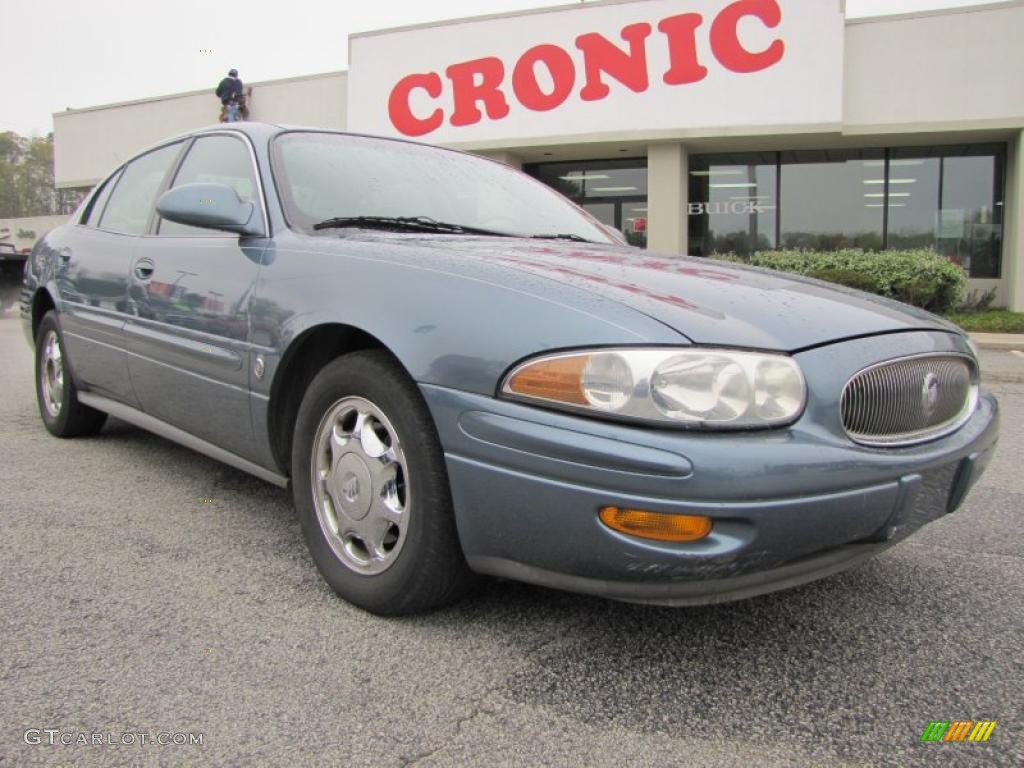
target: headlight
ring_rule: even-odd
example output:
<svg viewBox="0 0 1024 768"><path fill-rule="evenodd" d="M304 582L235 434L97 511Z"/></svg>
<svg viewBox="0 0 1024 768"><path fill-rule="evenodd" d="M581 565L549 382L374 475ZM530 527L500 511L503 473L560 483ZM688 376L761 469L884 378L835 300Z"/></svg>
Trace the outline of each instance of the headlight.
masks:
<svg viewBox="0 0 1024 768"><path fill-rule="evenodd" d="M620 348L545 355L523 363L511 371L502 383L501 394L515 399L618 418L697 428L753 428L779 426L793 422L800 415L806 401L806 387L801 370L791 356L696 347L676 349L656 348Z"/></svg>

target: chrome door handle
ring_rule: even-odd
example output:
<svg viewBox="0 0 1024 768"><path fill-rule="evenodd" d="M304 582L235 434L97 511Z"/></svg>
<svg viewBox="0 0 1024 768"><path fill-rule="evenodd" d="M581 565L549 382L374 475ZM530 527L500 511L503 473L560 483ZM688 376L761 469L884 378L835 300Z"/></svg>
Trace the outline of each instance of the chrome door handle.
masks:
<svg viewBox="0 0 1024 768"><path fill-rule="evenodd" d="M143 259L136 263L134 267L134 275L140 280L147 280L152 277L154 270L154 266L152 262L147 259Z"/></svg>

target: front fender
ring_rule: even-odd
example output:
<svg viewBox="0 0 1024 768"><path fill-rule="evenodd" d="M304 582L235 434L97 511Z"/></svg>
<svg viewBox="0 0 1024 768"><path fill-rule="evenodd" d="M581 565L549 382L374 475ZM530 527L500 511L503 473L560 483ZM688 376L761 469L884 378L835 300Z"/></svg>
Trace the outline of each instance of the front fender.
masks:
<svg viewBox="0 0 1024 768"><path fill-rule="evenodd" d="M343 249L323 251L299 247L299 239L292 248L278 244L271 259L264 262L253 306L253 338L266 358L268 372L272 374L290 345L311 328L332 322L351 326L376 338L396 356L415 381L492 396L503 373L518 360L542 352L595 345L688 344L688 339L666 325L624 305L567 284L452 256L437 256L437 249L417 262L417 251L404 240L394 244L345 239ZM259 386L269 395L270 375Z"/></svg>

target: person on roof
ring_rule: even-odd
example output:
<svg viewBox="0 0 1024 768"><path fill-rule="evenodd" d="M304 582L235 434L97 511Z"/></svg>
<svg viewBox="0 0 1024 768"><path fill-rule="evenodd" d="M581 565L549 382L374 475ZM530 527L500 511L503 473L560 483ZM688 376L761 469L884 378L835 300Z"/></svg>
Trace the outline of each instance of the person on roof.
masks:
<svg viewBox="0 0 1024 768"><path fill-rule="evenodd" d="M236 69L232 68L229 72L227 77L221 80L215 92L217 97L221 100L222 106L220 122L234 122L242 119L242 107L244 100L244 87Z"/></svg>

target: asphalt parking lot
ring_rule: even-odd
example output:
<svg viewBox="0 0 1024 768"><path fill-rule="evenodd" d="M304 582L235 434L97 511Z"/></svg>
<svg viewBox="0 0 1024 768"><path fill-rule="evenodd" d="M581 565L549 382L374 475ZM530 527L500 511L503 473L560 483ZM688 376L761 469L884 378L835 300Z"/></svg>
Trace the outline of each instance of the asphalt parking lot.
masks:
<svg viewBox="0 0 1024 768"><path fill-rule="evenodd" d="M29 351L16 319L0 319L0 765L139 764L407 765L556 766L1024 765L1024 533L1024 355L985 351L986 382L1000 396L1004 423L997 456L964 507L856 571L794 590L730 605L693 609L643 608L492 580L455 608L411 619L381 620L337 600L319 578L306 551L286 492L114 420L96 438L60 442L46 434L35 408ZM987 743L922 744L919 739L929 720L984 720L999 723ZM202 734L202 745L153 744L163 734ZM134 744L59 744L82 734L107 742L135 733ZM45 732L25 738L27 729L58 731L51 746Z"/></svg>

